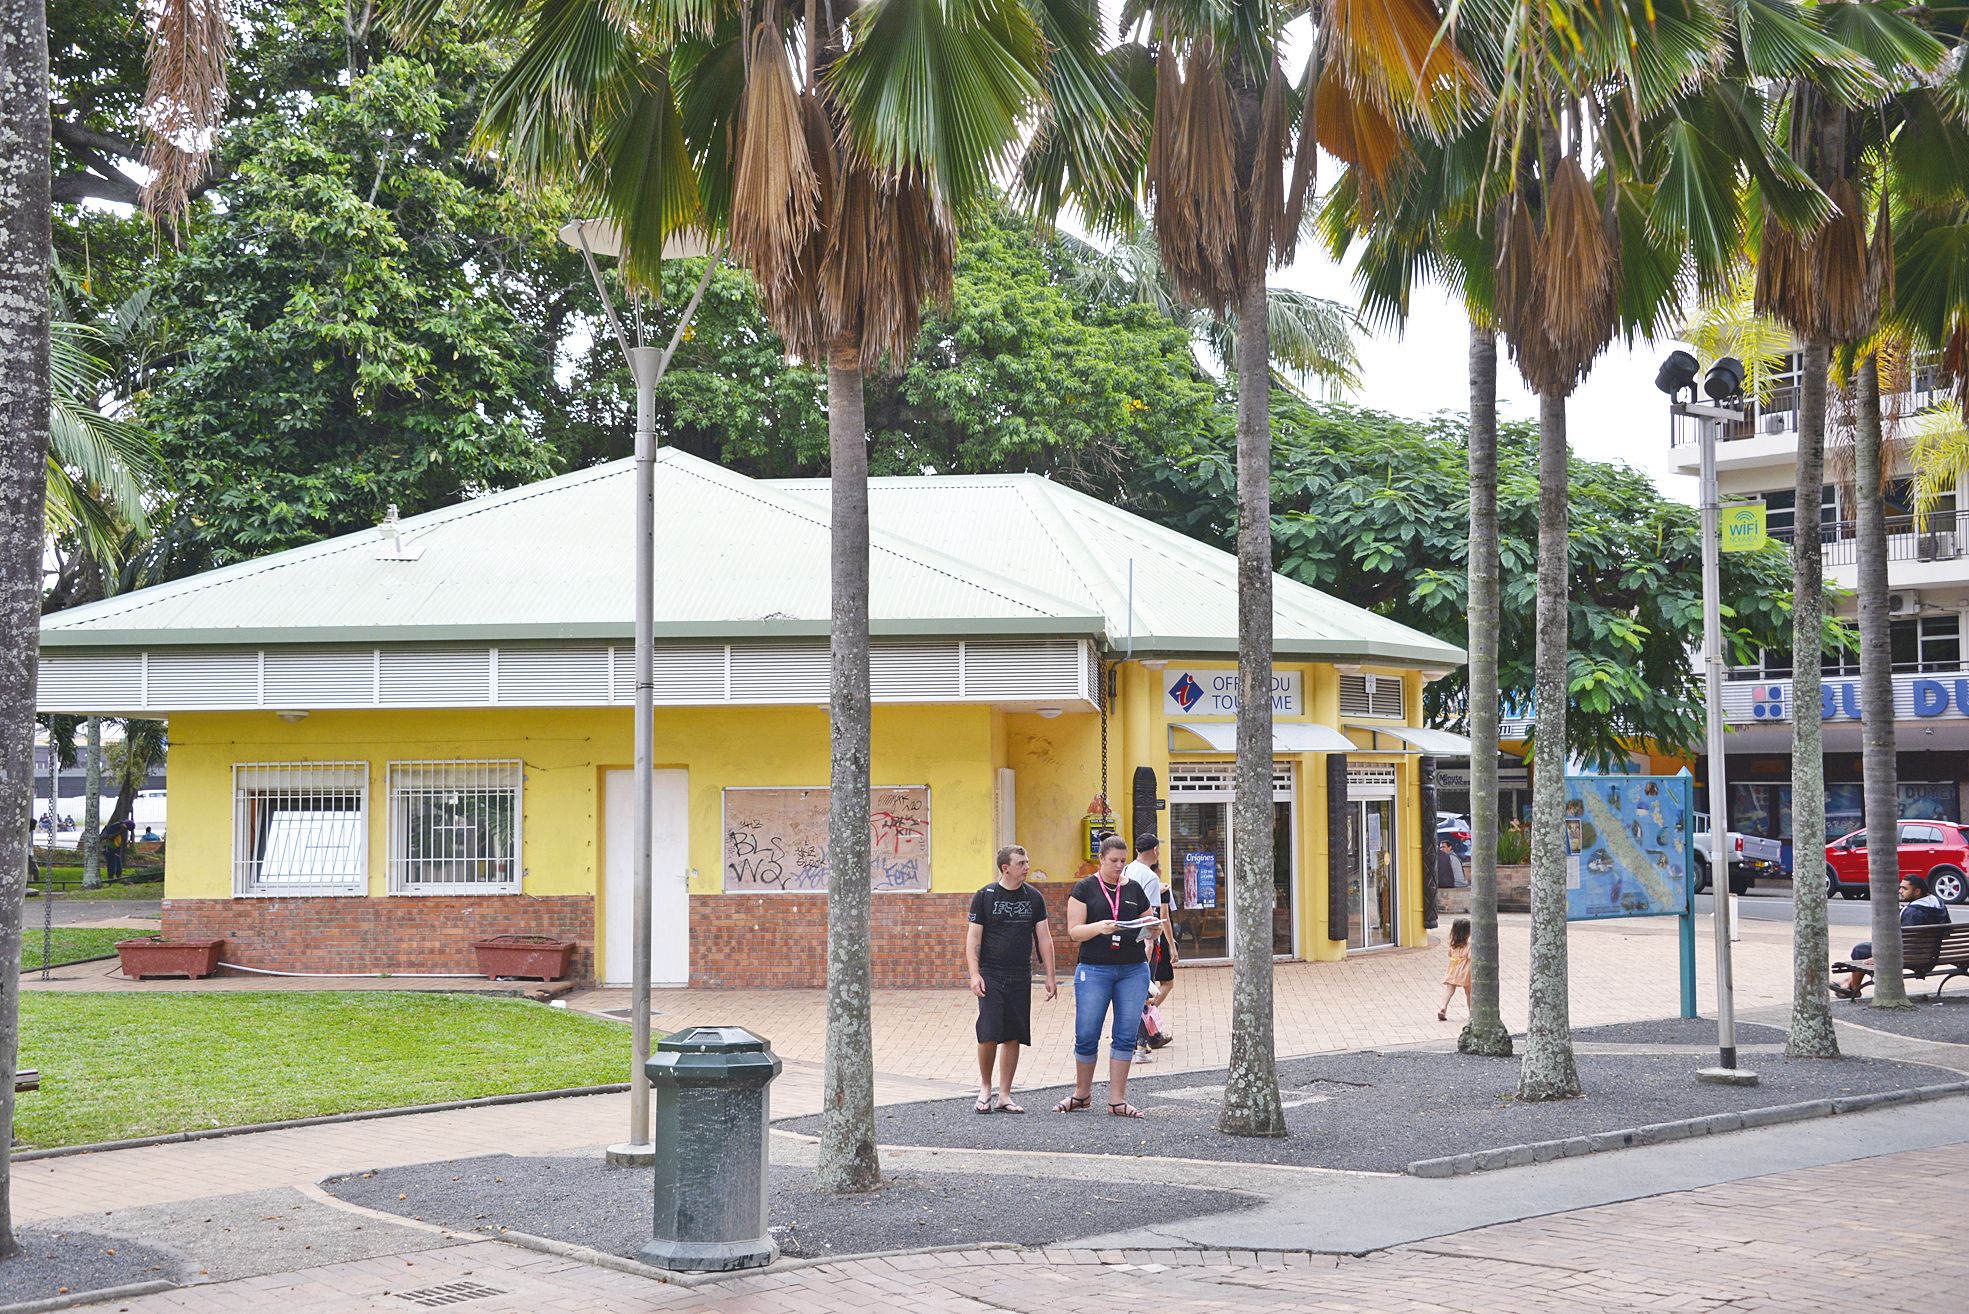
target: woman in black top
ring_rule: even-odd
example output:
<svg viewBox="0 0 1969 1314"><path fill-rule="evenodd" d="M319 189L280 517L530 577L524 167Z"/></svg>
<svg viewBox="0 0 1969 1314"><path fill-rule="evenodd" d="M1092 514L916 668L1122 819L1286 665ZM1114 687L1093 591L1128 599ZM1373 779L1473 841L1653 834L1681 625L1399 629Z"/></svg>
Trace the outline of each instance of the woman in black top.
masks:
<svg viewBox="0 0 1969 1314"><path fill-rule="evenodd" d="M1151 978L1144 947L1160 923L1152 918L1144 927L1125 929L1122 924L1152 916L1143 887L1122 875L1128 846L1119 836L1109 836L1100 844L1099 871L1075 884L1067 902L1067 935L1081 947L1074 977L1076 1022L1076 1084L1074 1093L1055 1105L1056 1113L1088 1109L1101 1029L1111 1006L1113 1011L1107 1108L1112 1116L1138 1118L1144 1115L1126 1100L1126 1086Z"/></svg>

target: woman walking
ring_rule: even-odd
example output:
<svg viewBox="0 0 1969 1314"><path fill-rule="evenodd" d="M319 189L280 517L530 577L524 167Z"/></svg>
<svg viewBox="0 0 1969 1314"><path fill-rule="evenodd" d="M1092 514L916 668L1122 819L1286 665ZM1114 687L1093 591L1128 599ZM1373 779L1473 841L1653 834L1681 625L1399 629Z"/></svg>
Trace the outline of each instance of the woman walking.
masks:
<svg viewBox="0 0 1969 1314"><path fill-rule="evenodd" d="M1093 1075L1104 1021L1112 1014L1107 1108L1111 1116L1137 1118L1145 1116L1127 1101L1126 1087L1150 982L1144 936L1153 936L1160 925L1141 886L1122 874L1128 851L1126 841L1113 834L1101 842L1098 871L1075 884L1067 902L1067 935L1080 946L1075 976L1075 1091L1056 1105L1055 1112L1073 1112L1090 1107Z"/></svg>

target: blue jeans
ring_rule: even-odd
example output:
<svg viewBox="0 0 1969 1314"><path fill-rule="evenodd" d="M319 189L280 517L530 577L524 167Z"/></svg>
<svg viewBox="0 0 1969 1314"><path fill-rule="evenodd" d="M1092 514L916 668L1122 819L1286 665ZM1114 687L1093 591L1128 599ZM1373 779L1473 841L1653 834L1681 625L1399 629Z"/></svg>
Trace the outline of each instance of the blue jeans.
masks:
<svg viewBox="0 0 1969 1314"><path fill-rule="evenodd" d="M1074 1051L1077 1061L1088 1062L1096 1058L1103 1022L1111 1004L1114 1013L1110 1053L1112 1059L1126 1063L1134 1060L1142 1014L1150 988L1150 975L1147 963L1116 965L1080 963L1075 969L1074 984L1076 1022Z"/></svg>

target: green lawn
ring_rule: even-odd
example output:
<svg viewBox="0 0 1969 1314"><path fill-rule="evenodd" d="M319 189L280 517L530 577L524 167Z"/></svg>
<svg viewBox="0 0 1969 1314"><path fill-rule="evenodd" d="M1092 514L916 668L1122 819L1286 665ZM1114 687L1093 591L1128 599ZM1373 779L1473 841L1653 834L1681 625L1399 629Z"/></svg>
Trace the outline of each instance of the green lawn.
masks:
<svg viewBox="0 0 1969 1314"><path fill-rule="evenodd" d="M56 966L114 954L116 942L145 937L147 932L128 928L99 928L57 927L52 929L53 951L49 965ZM42 967L43 930L29 922L23 933L22 972L37 970Z"/></svg>
<svg viewBox="0 0 1969 1314"><path fill-rule="evenodd" d="M61 882L80 881L79 869L67 869L55 868L53 872L56 882L57 897L66 900L80 899L155 900L162 898L164 890L162 877L155 880L110 884L92 890L84 889L78 884Z"/></svg>
<svg viewBox="0 0 1969 1314"><path fill-rule="evenodd" d="M630 1065L630 1029L600 1019L511 998L380 992L65 994L24 992L21 999L21 1066L41 1071L42 1088L18 1097L15 1127L25 1146L42 1147L501 1094L624 1081Z"/></svg>

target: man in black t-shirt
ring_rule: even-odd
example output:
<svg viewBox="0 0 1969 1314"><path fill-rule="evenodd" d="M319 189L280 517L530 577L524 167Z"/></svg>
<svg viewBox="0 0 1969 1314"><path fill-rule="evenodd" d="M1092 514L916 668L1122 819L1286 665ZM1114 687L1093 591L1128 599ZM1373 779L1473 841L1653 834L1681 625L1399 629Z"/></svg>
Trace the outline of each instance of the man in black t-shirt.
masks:
<svg viewBox="0 0 1969 1314"><path fill-rule="evenodd" d="M999 879L975 893L969 911L966 944L966 960L971 991L979 999L977 1034L980 1086L975 1112L1025 1113L1011 1096L1021 1046L1030 1044L1031 964L1035 943L1046 974L1046 998L1054 1000L1057 990L1053 941L1045 925L1047 913L1043 897L1025 884L1031 866L1024 848L1014 845L998 850ZM997 1091L992 1090L994 1065L999 1073Z"/></svg>

